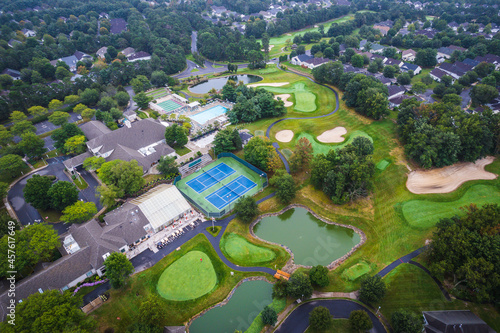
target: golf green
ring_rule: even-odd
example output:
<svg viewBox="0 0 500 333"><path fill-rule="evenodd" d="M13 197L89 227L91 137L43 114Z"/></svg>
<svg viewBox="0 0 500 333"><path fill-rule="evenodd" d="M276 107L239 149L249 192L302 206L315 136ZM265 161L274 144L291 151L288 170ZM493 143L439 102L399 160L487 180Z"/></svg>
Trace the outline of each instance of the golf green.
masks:
<svg viewBox="0 0 500 333"><path fill-rule="evenodd" d="M307 138L310 142L313 148L314 154L322 154L320 153L326 154L332 149L340 149L344 147L348 144L352 143L355 137L360 136L366 137L373 142L372 138L368 134L363 131L356 130L350 133L347 140L340 144L326 144L320 143L316 141L315 137L308 133L300 133L296 140L297 143L302 137Z"/></svg>
<svg viewBox="0 0 500 333"><path fill-rule="evenodd" d="M304 82L300 82L300 81L286 88L282 87L263 86L259 87L274 93L279 94L294 94L294 110L304 112L312 112L317 109L316 102L316 94L312 93Z"/></svg>
<svg viewBox="0 0 500 333"><path fill-rule="evenodd" d="M366 263L365 262L361 262L352 266L344 271L341 276L345 280L353 281L367 273L371 271L371 270L370 266Z"/></svg>
<svg viewBox="0 0 500 333"><path fill-rule="evenodd" d="M500 191L496 186L480 185L474 185L466 191L466 192L459 200L442 202L427 200L411 200L404 203L402 207L403 214L407 222L412 226L420 228L427 228L432 227L441 219L463 214L461 207L467 206L473 203L478 206L482 206L487 203L500 203Z"/></svg>
<svg viewBox="0 0 500 333"><path fill-rule="evenodd" d="M382 171L385 170L390 163L390 162L384 159L382 160L376 164L376 168Z"/></svg>
<svg viewBox="0 0 500 333"><path fill-rule="evenodd" d="M211 261L209 257L204 252L198 251L191 251L186 254L174 262L164 270L157 284L157 291L165 299L177 301L184 301L198 298L208 293L213 290L217 283L217 276Z"/></svg>
<svg viewBox="0 0 500 333"><path fill-rule="evenodd" d="M221 241L221 248L231 261L238 264L247 265L257 264L270 261L274 259L276 255L272 250L252 244L242 236L234 233L225 234Z"/></svg>

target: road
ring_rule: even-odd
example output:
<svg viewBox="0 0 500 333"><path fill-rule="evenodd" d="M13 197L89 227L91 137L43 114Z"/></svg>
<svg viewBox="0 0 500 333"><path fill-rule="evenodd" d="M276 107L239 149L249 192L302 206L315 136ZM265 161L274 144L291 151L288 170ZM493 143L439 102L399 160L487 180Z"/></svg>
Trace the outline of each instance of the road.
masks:
<svg viewBox="0 0 500 333"><path fill-rule="evenodd" d="M191 38L191 53L193 53L193 54L197 52L197 36L198 32L196 31L192 31Z"/></svg>
<svg viewBox="0 0 500 333"><path fill-rule="evenodd" d="M16 183L8 193L7 198L15 211L22 225L28 225L43 220L42 217L37 210L24 200L23 191L28 179L32 178L33 174ZM68 157L55 157L57 158L48 159L49 166L35 173L41 175L55 175L59 181L70 181L67 175L63 172L65 168L62 162ZM98 185L97 181L89 174L85 171L82 175L85 180L89 183L89 187L86 189L79 192L79 199L86 201L91 201L96 203L99 210L102 207L95 195L95 189ZM57 231L59 235L67 231L69 226L62 223L58 223L56 224L52 224Z"/></svg>
<svg viewBox="0 0 500 333"><path fill-rule="evenodd" d="M316 306L323 306L329 309L330 312L335 319L344 318L349 318L350 313L355 310L364 310L368 313L373 324L373 328L368 332L377 333L383 333L387 332L385 328L378 318L373 313L363 306L353 301L347 300L339 300L318 300L305 303L296 308L283 322L274 332L277 333L303 333L309 325L309 314Z"/></svg>
<svg viewBox="0 0 500 333"><path fill-rule="evenodd" d="M133 90L132 86L126 86L124 88L129 95L130 99L129 105L125 108L124 112L132 110L133 111L137 109L137 105L134 100L133 102L133 97L135 96L135 92Z"/></svg>

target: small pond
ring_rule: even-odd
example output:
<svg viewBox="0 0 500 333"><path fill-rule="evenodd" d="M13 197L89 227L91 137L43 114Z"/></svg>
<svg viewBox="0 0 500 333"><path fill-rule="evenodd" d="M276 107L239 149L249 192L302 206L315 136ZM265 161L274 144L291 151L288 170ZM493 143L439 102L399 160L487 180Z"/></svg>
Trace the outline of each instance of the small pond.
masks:
<svg viewBox="0 0 500 333"><path fill-rule="evenodd" d="M235 291L233 295L227 304L223 306L214 308L210 310L200 317L193 321L189 328L189 333L203 333L207 332L228 333L233 333L237 330L244 331L251 325L253 321L266 305L272 304L272 284L264 281L256 280L258 281L248 281L241 284Z"/></svg>
<svg viewBox="0 0 500 333"><path fill-rule="evenodd" d="M280 215L267 217L263 218L254 228L254 233L261 239L287 246L293 252L295 264L310 266L314 266L319 264L325 266L348 253L352 248L360 242L360 236L355 232L352 229L328 224L316 218L304 208L295 208L288 210Z"/></svg>
<svg viewBox="0 0 500 333"><path fill-rule="evenodd" d="M258 82L262 80L262 78L258 76L254 75L236 75L232 76L228 76L219 78L211 79L205 82L196 85L189 88L191 92L199 94L205 94L209 92L213 87L217 90L221 90L228 80L231 80L239 82L241 81L245 84Z"/></svg>

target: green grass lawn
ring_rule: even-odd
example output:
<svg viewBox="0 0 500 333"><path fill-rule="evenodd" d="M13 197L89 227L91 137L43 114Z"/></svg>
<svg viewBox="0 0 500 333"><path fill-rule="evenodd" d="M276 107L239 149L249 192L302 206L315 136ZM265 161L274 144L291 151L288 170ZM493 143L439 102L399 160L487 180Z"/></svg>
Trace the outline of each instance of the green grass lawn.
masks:
<svg viewBox="0 0 500 333"><path fill-rule="evenodd" d="M213 229L211 225L210 227L207 227L206 229L212 236L216 237L218 235L222 228L220 227L222 226L214 226Z"/></svg>
<svg viewBox="0 0 500 333"><path fill-rule="evenodd" d="M307 330L303 333L325 333L329 332L342 333L350 333L352 332L350 328L349 320L347 319L333 319L332 323L327 329L320 331L312 329L314 328L308 327Z"/></svg>
<svg viewBox="0 0 500 333"><path fill-rule="evenodd" d="M137 110L134 112L136 112L138 117L142 119L144 119L148 118L148 115L145 113L141 111Z"/></svg>
<svg viewBox="0 0 500 333"><path fill-rule="evenodd" d="M176 153L180 156L186 155L187 154L191 152L192 151L188 148L184 146L180 147L176 146L174 146L174 149Z"/></svg>
<svg viewBox="0 0 500 333"><path fill-rule="evenodd" d="M158 295L157 286L159 280L165 269L191 251L198 251L203 253L210 259L217 276L217 288L206 294L194 300L180 301L170 301L160 297L165 312L157 326L173 326L182 325L194 315L226 298L237 282L246 277L260 275L255 273L234 271L234 275L230 275L232 270L220 260L205 235L198 235L182 245L180 249L169 254L160 261L150 268L132 276L123 288L116 290L111 290L109 300L91 314L96 318L101 332L108 328L113 328L115 332L124 332L132 323L140 321L139 312L140 304L151 294ZM189 283L184 276L190 272L184 272L181 277L182 283ZM271 276L263 274L267 277Z"/></svg>
<svg viewBox="0 0 500 333"><path fill-rule="evenodd" d="M234 233L225 233L220 243L221 250L230 261L241 266L253 266L272 261L275 259L276 255L271 249L266 248L253 244L243 237Z"/></svg>
<svg viewBox="0 0 500 333"><path fill-rule="evenodd" d="M51 210L38 210L38 211L42 217L43 221L51 223L56 223L61 221L61 219L62 213L58 211L50 209Z"/></svg>
<svg viewBox="0 0 500 333"><path fill-rule="evenodd" d="M282 154L284 155L287 160L291 160L290 159L293 154L293 152L289 149L286 148L281 150Z"/></svg>
<svg viewBox="0 0 500 333"><path fill-rule="evenodd" d="M79 176L74 179L72 179L76 186L81 190L86 189L88 186L87 182L81 177Z"/></svg>
<svg viewBox="0 0 500 333"><path fill-rule="evenodd" d="M292 94L292 100L291 100L294 104L294 110L302 112L312 112L316 111L317 107L316 102L316 95L308 87L307 83L301 81L289 86L281 87L277 87L261 86L265 89L276 94Z"/></svg>
<svg viewBox="0 0 500 333"><path fill-rule="evenodd" d="M256 135L254 136L265 136L265 131L263 130L255 130L254 134Z"/></svg>
<svg viewBox="0 0 500 333"><path fill-rule="evenodd" d="M190 300L198 298L208 293L214 289L217 283L217 275L210 259L204 252L198 251L190 251L165 269L159 279L157 287L158 293L167 300L182 301Z"/></svg>
<svg viewBox="0 0 500 333"><path fill-rule="evenodd" d="M470 310L487 322L492 328L498 331L500 328L500 315L494 307L487 304L478 305L470 302L465 302L458 300L447 301L432 278L419 268L409 264L402 264L387 275L384 279L387 286L387 292L383 300L374 307L381 306L381 311L386 318L390 320L392 313L400 309L406 309L419 314L423 311L452 310Z"/></svg>
<svg viewBox="0 0 500 333"><path fill-rule="evenodd" d="M461 208L472 203L481 206L487 203L500 203L500 191L496 186L480 185L476 185L469 188L462 197L456 200L450 201L416 200L411 200L402 204L402 212L407 222L412 226L420 228L428 228L434 226L440 219L464 214L464 212Z"/></svg>
<svg viewBox="0 0 500 333"><path fill-rule="evenodd" d="M352 143L355 137L361 136L366 137L372 141L373 141L371 137L365 132L361 131L354 131L345 135L348 136L347 140L342 143L336 144L331 144L319 143L311 134L307 133L300 133L297 137L295 141L298 142L301 138L305 137L310 141L313 148L314 154L321 154L321 153L325 154L332 149L340 149L344 147L348 144Z"/></svg>
<svg viewBox="0 0 500 333"><path fill-rule="evenodd" d="M385 159L382 160L376 164L376 168L382 171L384 170L389 166L390 162Z"/></svg>
<svg viewBox="0 0 500 333"><path fill-rule="evenodd" d="M354 265L347 269L343 272L342 277L344 280L353 281L366 274L370 272L371 268L369 264L363 261Z"/></svg>
<svg viewBox="0 0 500 333"><path fill-rule="evenodd" d="M199 72L199 69L195 68L194 68L190 71L191 73L198 72Z"/></svg>
<svg viewBox="0 0 500 333"><path fill-rule="evenodd" d="M260 312L259 314L254 320L247 330L246 329L245 333L258 333L262 331L262 330L265 326L263 322L262 321L262 317ZM272 302L269 306L270 307L274 309L277 313L279 313L284 310L287 305L287 299L285 298L278 299L274 298Z"/></svg>

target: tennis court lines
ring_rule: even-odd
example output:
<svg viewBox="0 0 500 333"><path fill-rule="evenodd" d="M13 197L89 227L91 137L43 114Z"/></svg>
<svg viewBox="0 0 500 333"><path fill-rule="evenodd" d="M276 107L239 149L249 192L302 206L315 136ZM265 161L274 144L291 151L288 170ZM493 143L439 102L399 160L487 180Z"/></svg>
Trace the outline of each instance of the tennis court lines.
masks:
<svg viewBox="0 0 500 333"><path fill-rule="evenodd" d="M236 200L251 189L258 185L246 177L242 175L240 176L218 190L205 197L205 199L213 205L219 210L230 204L232 202Z"/></svg>
<svg viewBox="0 0 500 333"><path fill-rule="evenodd" d="M211 187L222 180L226 178L236 171L224 163L222 163L208 170L196 177L185 183L190 187L196 192L200 193Z"/></svg>
<svg viewBox="0 0 500 333"><path fill-rule="evenodd" d="M183 106L172 100L167 100L157 104L159 106L167 112L169 112L181 107Z"/></svg>

